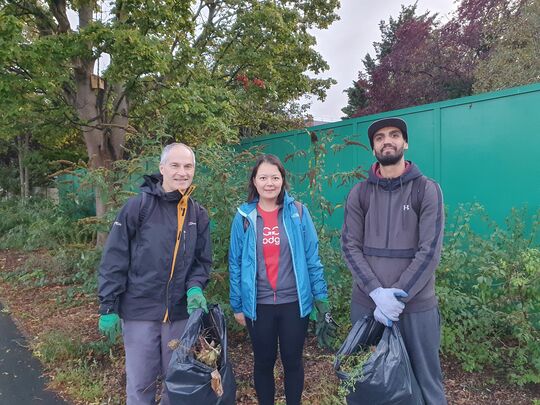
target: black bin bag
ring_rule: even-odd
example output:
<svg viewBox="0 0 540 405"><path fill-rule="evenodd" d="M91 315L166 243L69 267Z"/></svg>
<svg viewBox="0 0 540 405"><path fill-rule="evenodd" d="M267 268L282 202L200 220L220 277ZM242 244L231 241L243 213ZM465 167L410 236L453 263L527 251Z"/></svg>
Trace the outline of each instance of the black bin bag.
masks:
<svg viewBox="0 0 540 405"><path fill-rule="evenodd" d="M232 405L236 403L236 384L232 367L227 357L227 341L226 324L224 314L219 305L209 305L209 313L205 314L202 309L195 310L191 315L188 321L184 332L178 341L178 346L174 351L168 369L165 382L171 404L180 405L210 405L215 404ZM211 367L196 359L194 354L194 350L202 333L207 336L210 334L213 340L221 345L221 351L217 363L217 369ZM220 386L216 389L216 385Z"/></svg>
<svg viewBox="0 0 540 405"><path fill-rule="evenodd" d="M371 317L366 317L355 323L346 339L336 354L334 368L341 383L351 388L346 398L348 405L358 405L362 404L377 405L423 405L424 401L416 379L414 375L404 343L398 327L394 321L392 328L386 327ZM371 353L362 366L362 371L347 373L340 368L346 357L367 349ZM356 378L356 382L350 381L351 378Z"/></svg>

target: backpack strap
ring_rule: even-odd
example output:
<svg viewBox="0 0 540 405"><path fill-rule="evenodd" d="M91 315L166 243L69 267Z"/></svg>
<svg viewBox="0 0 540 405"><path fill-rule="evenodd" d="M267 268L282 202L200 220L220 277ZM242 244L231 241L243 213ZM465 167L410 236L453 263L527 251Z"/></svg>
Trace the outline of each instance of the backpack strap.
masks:
<svg viewBox="0 0 540 405"><path fill-rule="evenodd" d="M302 220L303 210L303 204L295 200L294 203L298 211L299 215L300 221ZM249 226L249 221L246 216L243 219L244 232L246 232L246 231Z"/></svg>
<svg viewBox="0 0 540 405"><path fill-rule="evenodd" d="M141 194L141 199L139 207L138 222L138 230L140 229L148 212L150 203L149 198L149 197L146 192L143 191Z"/></svg>
<svg viewBox="0 0 540 405"><path fill-rule="evenodd" d="M372 187L370 185L367 180L361 182L359 186L360 190L359 189L360 199L360 206L365 216L369 208L370 202L370 196L372 191Z"/></svg>
<svg viewBox="0 0 540 405"><path fill-rule="evenodd" d="M303 209L303 204L298 201L295 200L294 203L298 211L299 215L300 221L302 221Z"/></svg>
<svg viewBox="0 0 540 405"><path fill-rule="evenodd" d="M413 180L412 184L411 199L411 204L413 209L419 218L422 203L425 193L425 191L428 179L426 176L423 175Z"/></svg>

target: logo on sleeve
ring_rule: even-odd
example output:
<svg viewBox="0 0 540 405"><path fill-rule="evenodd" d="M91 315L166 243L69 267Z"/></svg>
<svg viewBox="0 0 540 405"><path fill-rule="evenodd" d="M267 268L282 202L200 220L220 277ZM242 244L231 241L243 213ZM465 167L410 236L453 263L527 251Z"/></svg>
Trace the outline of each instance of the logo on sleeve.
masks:
<svg viewBox="0 0 540 405"><path fill-rule="evenodd" d="M403 207L403 211L407 211L410 210L410 205L408 204L404 204Z"/></svg>

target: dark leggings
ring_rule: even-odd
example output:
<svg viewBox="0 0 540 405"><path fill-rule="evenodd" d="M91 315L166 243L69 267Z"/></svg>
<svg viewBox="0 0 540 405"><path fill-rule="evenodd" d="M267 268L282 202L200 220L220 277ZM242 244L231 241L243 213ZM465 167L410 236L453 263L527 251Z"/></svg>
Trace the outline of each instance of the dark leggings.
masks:
<svg viewBox="0 0 540 405"><path fill-rule="evenodd" d="M284 370L284 381L286 401L287 405L293 405L300 404L304 384L303 351L304 342L306 337L309 317L300 318L298 301L294 303L269 305L263 304L257 305L257 320L246 319L247 326L251 339L254 356L254 376L255 388L260 405L273 405L275 393L274 366L277 356L278 340L280 349L280 355Z"/></svg>

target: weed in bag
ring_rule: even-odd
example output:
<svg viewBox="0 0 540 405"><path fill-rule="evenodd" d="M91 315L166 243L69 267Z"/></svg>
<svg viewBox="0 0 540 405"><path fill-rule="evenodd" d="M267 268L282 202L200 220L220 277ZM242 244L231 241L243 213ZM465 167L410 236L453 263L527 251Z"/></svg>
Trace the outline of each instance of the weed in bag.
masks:
<svg viewBox="0 0 540 405"><path fill-rule="evenodd" d="M232 366L227 358L227 340L225 318L219 305L210 305L208 315L200 309L193 312L180 339L169 342L170 347L175 349L169 365L165 382L169 395L170 402L176 404L217 404L222 405L235 404L236 398L236 384Z"/></svg>
<svg viewBox="0 0 540 405"><path fill-rule="evenodd" d="M423 397L411 367L409 358L402 338L396 323L390 328L379 323L372 317L365 317L364 319L357 321L337 353L334 362L334 368L340 381L340 394L345 397L348 405L366 404L375 405L391 404L396 405L424 405Z"/></svg>

